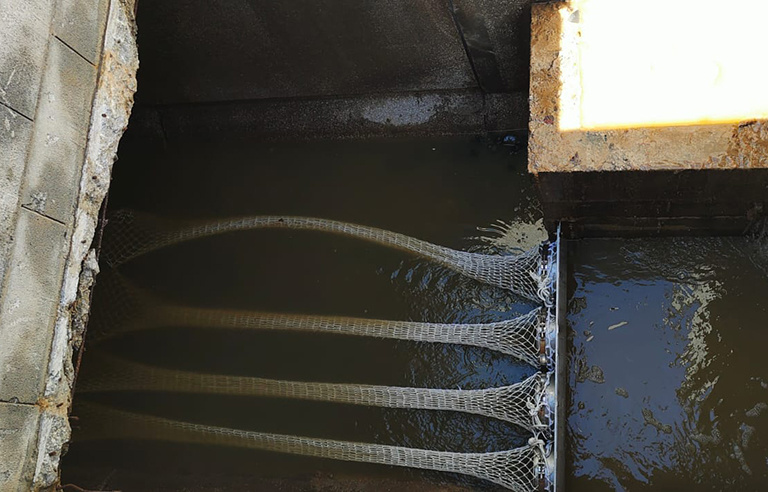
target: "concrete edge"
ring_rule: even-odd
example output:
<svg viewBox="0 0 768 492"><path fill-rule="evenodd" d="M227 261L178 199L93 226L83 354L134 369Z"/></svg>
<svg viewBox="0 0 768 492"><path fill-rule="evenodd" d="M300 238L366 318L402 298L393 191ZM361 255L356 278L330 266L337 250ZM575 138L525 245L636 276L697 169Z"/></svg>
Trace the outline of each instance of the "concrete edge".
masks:
<svg viewBox="0 0 768 492"><path fill-rule="evenodd" d="M485 94L476 90L394 93L315 99L277 99L167 106L144 106L135 115L131 130L142 132L141 138L182 144L189 141L301 141L346 139L383 138L402 136L466 134L524 130L527 125L527 94L522 92L503 94Z"/></svg>
<svg viewBox="0 0 768 492"><path fill-rule="evenodd" d="M33 490L48 489L56 485L59 475L59 462L71 432L68 419L74 382L73 343L78 337L73 333L73 326L82 326L82 320L75 319L88 311L80 303L89 303L90 287L98 270L94 252L91 248L102 203L106 195L111 178L112 165L116 158L119 141L127 126L136 89L136 74L138 67L138 52L135 35L134 0L112 0L109 9L96 91L93 100L88 137L78 196L73 229L60 296L43 396L39 403L42 412L39 426L36 462L33 483Z"/></svg>

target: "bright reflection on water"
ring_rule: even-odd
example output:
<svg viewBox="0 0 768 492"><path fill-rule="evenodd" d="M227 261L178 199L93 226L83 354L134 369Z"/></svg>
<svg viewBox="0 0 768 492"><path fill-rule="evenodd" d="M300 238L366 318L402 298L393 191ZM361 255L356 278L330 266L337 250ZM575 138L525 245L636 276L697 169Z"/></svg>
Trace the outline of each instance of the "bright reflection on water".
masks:
<svg viewBox="0 0 768 492"><path fill-rule="evenodd" d="M568 490L764 490L768 481L768 361L764 352L768 342L768 248L764 242L748 239L693 238L648 240L594 240L572 243L569 310L570 376L571 392L568 411Z"/></svg>
<svg viewBox="0 0 768 492"><path fill-rule="evenodd" d="M266 214L308 215L383 227L453 248L500 252L504 246L526 247L540 240L535 224L540 218L523 154L515 155L488 140L460 137L435 139L209 147L204 145L166 150L123 149L110 200L113 208L128 207L173 217L195 218ZM253 231L208 238L160 250L125 265L120 272L129 281L162 298L194 306L439 322L488 322L511 318L535 307L509 294L392 250L353 239L309 232ZM504 355L471 347L313 334L227 332L182 328L130 333L90 347L83 360L82 379L100 369L89 362L88 352L106 351L128 359L160 366L194 371L299 380L465 389L484 388L516 383L535 370ZM330 482L336 490L379 490L387 480L408 480L401 488L429 490L439 487L495 489L490 484L460 476L199 445L76 439L90 437L88 422L83 418L63 467L64 480L91 488L133 490L283 490L314 490ZM125 392L77 396L73 414L78 415L77 403L89 398L125 409L177 419L243 429L433 449L472 452L496 451L525 445L528 436L510 424L469 414L376 408L275 399ZM503 244L468 239L499 218L523 226ZM100 301L97 285L94 310Z"/></svg>

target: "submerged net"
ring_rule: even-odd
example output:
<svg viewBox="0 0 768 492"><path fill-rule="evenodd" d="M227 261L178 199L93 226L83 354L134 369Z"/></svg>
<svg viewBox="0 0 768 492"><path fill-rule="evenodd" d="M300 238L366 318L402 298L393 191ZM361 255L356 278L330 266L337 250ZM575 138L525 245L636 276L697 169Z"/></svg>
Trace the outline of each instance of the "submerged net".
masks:
<svg viewBox="0 0 768 492"><path fill-rule="evenodd" d="M313 332L439 343L449 343L482 347L510 355L535 367L547 364L546 344L547 317L545 308L536 308L528 313L509 320L490 323L461 324L382 320L331 316L317 316L237 310L199 308L160 303L149 295L130 286L115 273L97 287L97 297L105 296L108 300L100 299L94 309L90 327L92 339L102 338L118 333L164 327L188 327Z"/></svg>
<svg viewBox="0 0 768 492"><path fill-rule="evenodd" d="M542 432L550 428L544 398L547 382L546 374L537 373L519 383L497 388L474 390L437 389L354 384L288 381L239 376L207 374L159 368L108 357L90 357L94 369L90 377L81 379L77 388L78 392L113 391L160 391L289 398L328 402L396 408L456 411L477 414L510 422L532 432Z"/></svg>
<svg viewBox="0 0 768 492"><path fill-rule="evenodd" d="M519 255L508 256L474 253L454 250L397 233L376 228L326 219L282 216L258 216L198 223L180 227L167 221L133 211L123 210L114 214L108 221L108 232L104 237L102 256L113 266L117 266L145 253L171 245L199 238L235 231L282 228L286 229L316 231L339 234L365 240L406 251L435 262L476 280L508 290L532 300L541 301L546 282L542 255L539 246Z"/></svg>
<svg viewBox="0 0 768 492"><path fill-rule="evenodd" d="M527 446L505 451L484 453L466 453L439 451L375 444L362 443L248 431L198 424L127 412L89 403L81 403L78 407L78 415L85 424L83 428L90 431L95 438L121 438L161 440L179 442L223 445L339 460L390 465L456 473L477 477L519 492L528 492L538 490L540 483L540 467L544 460L544 442L532 437ZM78 435L83 438L89 437L83 432Z"/></svg>

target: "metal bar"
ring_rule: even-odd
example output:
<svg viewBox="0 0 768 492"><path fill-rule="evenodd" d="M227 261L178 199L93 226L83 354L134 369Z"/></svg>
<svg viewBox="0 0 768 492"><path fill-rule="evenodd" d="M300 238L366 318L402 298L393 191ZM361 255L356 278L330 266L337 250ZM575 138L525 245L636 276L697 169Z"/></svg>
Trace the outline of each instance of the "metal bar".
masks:
<svg viewBox="0 0 768 492"><path fill-rule="evenodd" d="M555 455L555 469L554 492L564 492L565 488L565 430L566 408L567 376L566 327L567 279L566 255L567 251L566 243L562 237L561 225L558 225L557 234L557 249L556 294L555 311L557 326L556 364L555 375L555 384L556 402L554 443Z"/></svg>

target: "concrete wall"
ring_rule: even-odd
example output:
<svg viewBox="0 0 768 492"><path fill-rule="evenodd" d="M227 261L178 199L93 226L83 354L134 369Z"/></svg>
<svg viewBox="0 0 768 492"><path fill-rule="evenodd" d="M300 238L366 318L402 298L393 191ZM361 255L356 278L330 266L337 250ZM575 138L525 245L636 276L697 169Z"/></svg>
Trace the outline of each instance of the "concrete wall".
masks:
<svg viewBox="0 0 768 492"><path fill-rule="evenodd" d="M738 235L761 232L768 209L768 169L733 169L727 170L701 169L685 170L586 172L541 172L534 176L539 190L547 229L551 231L556 229L558 223L562 223L564 236L568 238L599 237L642 237L664 235Z"/></svg>
<svg viewBox="0 0 768 492"><path fill-rule="evenodd" d="M527 102L530 0L296 0L288 2L245 0L168 0L141 2L138 9L139 41L142 63L137 104L153 108L156 114L141 113L166 126L166 135L179 138L232 134L238 137L300 139L431 133L454 133L522 129L527 126Z"/></svg>
<svg viewBox="0 0 768 492"><path fill-rule="evenodd" d="M0 491L48 487L56 481L58 459L69 434L68 415L71 390L71 334L67 316L78 288L82 264L94 233L88 226L94 220L104 194L93 193L94 188L109 182L112 154L88 132L101 126L92 124L93 95L116 80L104 75L103 39L108 17L130 10L122 0L5 0L0 15L0 154L4 162L0 176ZM100 108L99 118L107 122L120 120L120 134L126 123L105 108ZM94 152L95 145L105 152L95 161L85 156ZM97 171L87 164L97 162L104 168ZM134 43L130 34L126 38L128 47Z"/></svg>
<svg viewBox="0 0 768 492"><path fill-rule="evenodd" d="M272 98L304 98L399 92L453 90L485 88L488 93L526 91L528 82L528 50L529 0L295 0L288 2L245 0L167 0L140 2L137 17L142 63L139 79L142 86L136 102L143 104L164 104L233 101Z"/></svg>
<svg viewBox="0 0 768 492"><path fill-rule="evenodd" d="M108 4L90 5L75 1L21 0L4 3L0 23L0 153L4 161L0 181L0 344L0 490L25 490L32 481L35 469L36 444L42 408L38 403L42 398L69 241L86 142L86 134L97 71L96 67ZM74 23L91 25L94 29L81 35L72 29Z"/></svg>

